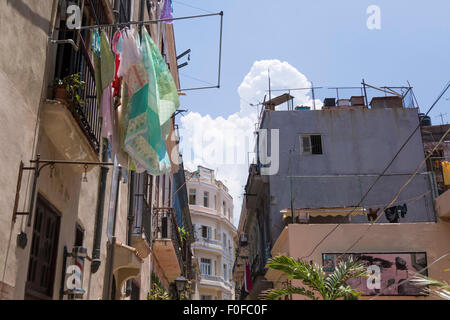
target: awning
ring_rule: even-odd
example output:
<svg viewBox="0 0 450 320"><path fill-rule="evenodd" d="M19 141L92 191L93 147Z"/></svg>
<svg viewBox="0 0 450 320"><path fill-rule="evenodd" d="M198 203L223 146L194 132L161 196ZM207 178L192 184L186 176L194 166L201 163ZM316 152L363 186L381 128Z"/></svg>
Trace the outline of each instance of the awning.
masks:
<svg viewBox="0 0 450 320"><path fill-rule="evenodd" d="M294 214L297 216L305 216L307 215L311 217L315 217L320 216L324 217L329 216L348 216L351 212L351 216L366 214L366 209L362 207L340 207L336 208L310 208L294 209ZM291 209L284 209L280 211L283 215L283 217L290 217L292 214Z"/></svg>

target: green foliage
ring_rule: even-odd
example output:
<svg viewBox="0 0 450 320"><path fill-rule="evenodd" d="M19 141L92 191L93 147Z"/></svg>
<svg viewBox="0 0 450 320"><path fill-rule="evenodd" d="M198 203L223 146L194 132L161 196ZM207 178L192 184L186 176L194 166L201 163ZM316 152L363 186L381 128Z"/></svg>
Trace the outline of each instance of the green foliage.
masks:
<svg viewBox="0 0 450 320"><path fill-rule="evenodd" d="M184 244L187 239L188 239L190 235L189 232L186 231L184 227L178 227L178 232L179 232L182 244Z"/></svg>
<svg viewBox="0 0 450 320"><path fill-rule="evenodd" d="M65 88L72 102L76 102L81 105L84 105L84 101L80 98L79 92L85 88L85 82L80 79L80 75L81 74L77 73L76 74L72 74L67 76L62 79L57 78L53 80L53 84L54 88Z"/></svg>
<svg viewBox="0 0 450 320"><path fill-rule="evenodd" d="M432 289L428 288L426 288L422 291L427 294L433 294L441 298L446 300L450 300L450 287L446 282L442 282L422 275L421 274L417 274L410 282L418 286L425 286L436 287ZM446 269L443 271L450 271L450 269Z"/></svg>
<svg viewBox="0 0 450 320"><path fill-rule="evenodd" d="M367 271L363 263L351 258L344 261L340 261L333 272L327 275L319 264L312 264L284 255L280 255L271 259L267 266L272 269L280 271L288 275L288 280L299 280L308 288L298 287L292 287L268 290L262 297L268 300L279 299L287 295L294 294L302 295L314 300L318 300L320 296L324 300L335 300L340 298L349 299L356 299L360 296L360 292L350 287L346 282L352 278L367 277Z"/></svg>
<svg viewBox="0 0 450 320"><path fill-rule="evenodd" d="M147 300L169 300L169 295L165 290L158 277L157 277L155 273L152 273L152 285L150 293L148 293L147 298Z"/></svg>

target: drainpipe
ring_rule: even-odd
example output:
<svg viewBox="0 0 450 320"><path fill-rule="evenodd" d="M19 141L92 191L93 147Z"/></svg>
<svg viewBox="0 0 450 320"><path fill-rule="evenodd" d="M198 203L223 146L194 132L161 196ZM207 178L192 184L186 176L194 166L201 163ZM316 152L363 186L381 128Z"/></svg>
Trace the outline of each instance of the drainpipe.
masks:
<svg viewBox="0 0 450 320"><path fill-rule="evenodd" d="M94 235L92 254L91 273L96 273L101 265L100 253L102 235L102 231L104 212L105 197L106 183L107 176L109 169L105 166L101 166L101 173L99 179L98 194L98 198L96 212ZM103 162L107 162L108 158L107 151L107 147L103 144L102 159Z"/></svg>
<svg viewBox="0 0 450 320"><path fill-rule="evenodd" d="M133 224L134 220L135 208L135 182L136 172L131 170L130 174L129 187L129 192L130 196L129 201L128 216L127 218L128 222L128 226L127 245L132 246ZM126 296L130 296L132 289L132 280L127 280L126 291Z"/></svg>
<svg viewBox="0 0 450 320"><path fill-rule="evenodd" d="M143 21L144 19L144 10L146 5L145 2L146 2L145 0L141 0L140 2L139 15L139 21ZM139 25L139 29L141 40L142 38L142 32L143 24L141 24Z"/></svg>

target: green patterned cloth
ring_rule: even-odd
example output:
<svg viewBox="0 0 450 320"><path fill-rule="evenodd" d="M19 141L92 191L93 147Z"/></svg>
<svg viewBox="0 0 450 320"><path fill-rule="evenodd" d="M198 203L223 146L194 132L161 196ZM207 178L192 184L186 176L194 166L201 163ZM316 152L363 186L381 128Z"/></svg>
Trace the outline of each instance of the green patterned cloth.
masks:
<svg viewBox="0 0 450 320"><path fill-rule="evenodd" d="M159 116L163 139L166 140L171 130L170 120L173 114L178 109L180 102L179 104L178 92L171 73L164 59L159 50L146 31L143 37L148 37L149 41L154 63L157 81L157 85L159 96Z"/></svg>
<svg viewBox="0 0 450 320"><path fill-rule="evenodd" d="M153 42L144 27L143 32L143 39L141 47L142 55L142 61L131 66L124 77L127 84L132 86L131 109L129 114L127 132L124 143L125 149L135 164L137 171L146 171L154 175L158 175L166 173L170 171L170 161L166 149L164 136L161 130L161 120L160 116L161 106L160 92L167 96L166 89L160 90L158 79L162 79L162 84L167 84L166 75L162 74L164 70L160 63L154 59L154 47ZM134 39L129 33L128 37L124 37L123 46L131 45L137 45L136 42L133 44ZM163 101L164 119L169 119L173 113L167 116L170 109L165 106Z"/></svg>

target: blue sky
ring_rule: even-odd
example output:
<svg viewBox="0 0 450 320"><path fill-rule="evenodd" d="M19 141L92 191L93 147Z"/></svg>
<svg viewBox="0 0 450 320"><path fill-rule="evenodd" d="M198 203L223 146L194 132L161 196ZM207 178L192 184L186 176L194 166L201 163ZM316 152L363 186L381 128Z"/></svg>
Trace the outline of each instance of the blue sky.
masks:
<svg viewBox="0 0 450 320"><path fill-rule="evenodd" d="M204 160L198 151L201 144L219 145L224 140L228 141L225 154L236 152L236 141L228 137L223 138L224 132L235 132L242 136L253 132L256 112L249 104L263 100L266 88L267 68L271 69L272 88L306 85L312 81L315 86L329 87L342 86L359 86L362 79L374 86L406 86L409 79L423 113L429 108L449 80L450 70L450 0L435 0L427 2L416 0L341 0L317 0L313 1L295 0L173 0L175 17L224 11L221 89L187 91L187 96L181 98L181 109L187 109L191 112L178 119L182 141L181 146L186 167L192 170L199 164L218 170L218 176L230 189L235 201L235 225L238 221L243 190L248 172L248 162L237 165L226 165ZM180 69L180 77L183 88L216 84L219 35L219 16L199 19L177 21L174 23L178 55L186 49L192 49L188 66ZM366 23L369 16L366 11L370 5L378 5L381 11L381 30L368 30ZM440 113L448 113L443 120L450 120L448 92L430 114L433 124L441 124ZM296 104L307 104L311 102L310 97L296 96ZM316 98L324 98L331 92L324 89L317 91ZM250 138L248 150L244 153L250 152L252 143ZM178 63L186 61L185 56ZM208 137L200 137L206 133Z"/></svg>
<svg viewBox="0 0 450 320"><path fill-rule="evenodd" d="M410 81L422 109L429 107L447 82L450 69L450 25L449 21L450 1L444 0L423 1L399 0L392 1L362 0L318 0L312 1L290 0L271 1L265 0L174 0L174 16L202 14L206 12L186 6L186 4L212 12L224 11L223 65L220 89L192 91L181 101L186 108L213 116L225 116L239 110L240 101L237 89L255 60L276 59L287 62L296 68L317 86L358 86L362 78L374 85L406 85L406 80ZM188 48L192 50L190 65L181 69L183 87L202 86L207 84L187 78L192 77L215 84L217 75L218 17L175 22L175 28L178 54ZM366 8L373 3L381 8L381 30L369 30L366 26ZM448 102L439 104L432 113L432 120L436 125L440 120L437 116L440 112L446 113Z"/></svg>

